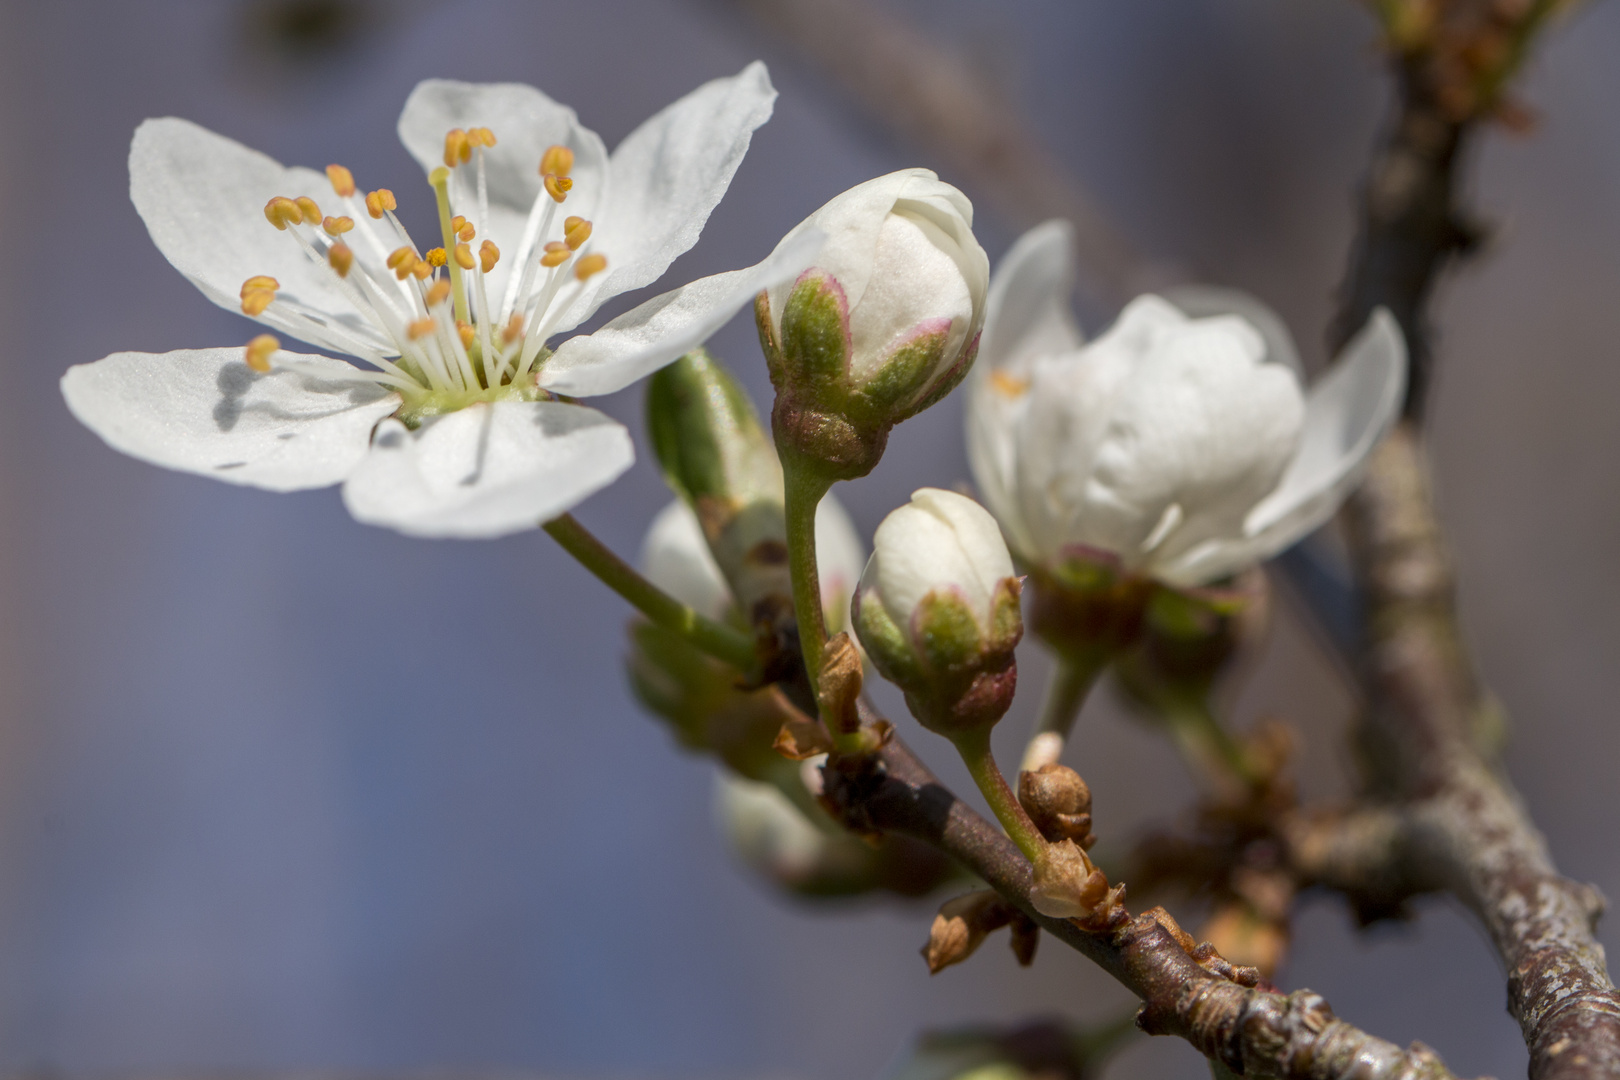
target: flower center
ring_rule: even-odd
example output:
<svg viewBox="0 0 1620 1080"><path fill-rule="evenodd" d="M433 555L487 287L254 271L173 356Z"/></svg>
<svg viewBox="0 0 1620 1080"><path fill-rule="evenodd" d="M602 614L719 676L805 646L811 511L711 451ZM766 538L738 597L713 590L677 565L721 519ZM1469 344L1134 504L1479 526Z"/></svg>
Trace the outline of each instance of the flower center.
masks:
<svg viewBox="0 0 1620 1080"><path fill-rule="evenodd" d="M279 283L267 275L250 276L241 287L241 311L257 317L273 306L284 321L344 337L351 353L377 370L356 369L356 376L391 388L404 398L399 416L407 425L481 401L541 399L549 395L537 385L538 368L549 353L543 345L588 279L606 269L606 256L589 250L593 223L575 215L556 219L572 188L573 151L561 145L547 148L538 165L542 182L500 306L492 304L486 279L503 255L488 237L473 248L489 219L485 149L497 145L490 128L453 129L445 137L444 164L428 175L437 205L441 245L424 251L414 244L394 213L398 204L392 191L381 188L359 196L351 171L338 164L325 170L345 215L325 216L312 197L274 197L263 208L268 224L290 235L308 258L325 269L342 293L392 347L386 351L311 316L297 304L278 299ZM273 335L261 334L246 346L244 361L257 372L270 371L281 344ZM296 362L283 358L279 366L294 367Z"/></svg>

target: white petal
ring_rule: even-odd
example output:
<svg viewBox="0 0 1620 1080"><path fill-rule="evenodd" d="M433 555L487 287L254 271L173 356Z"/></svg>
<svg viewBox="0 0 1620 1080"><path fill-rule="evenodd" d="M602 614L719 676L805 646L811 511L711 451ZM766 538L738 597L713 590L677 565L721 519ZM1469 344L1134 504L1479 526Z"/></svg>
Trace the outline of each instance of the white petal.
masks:
<svg viewBox="0 0 1620 1080"><path fill-rule="evenodd" d="M994 519L974 502L959 495L937 489L921 489L913 493L912 501L887 515L874 536L874 558L866 573L873 574L886 608L897 621L909 620L922 599L934 589L955 587L982 621L987 620L994 582L1014 572Z"/></svg>
<svg viewBox="0 0 1620 1080"><path fill-rule="evenodd" d="M540 372L540 385L556 392L576 396L590 396L615 392L649 374L705 341L760 291L781 281L794 279L814 258L824 237L814 230L790 235L763 261L751 267L703 278L653 298L611 321L592 334L568 338L546 362Z"/></svg>
<svg viewBox="0 0 1620 1080"><path fill-rule="evenodd" d="M1266 362L1283 363L1303 380L1305 374L1294 340L1286 325L1274 311L1258 299L1243 291L1213 286L1190 284L1170 287L1162 291L1163 296L1190 318L1204 318L1222 315L1235 315L1241 317L1260 332L1266 343Z"/></svg>
<svg viewBox="0 0 1620 1080"><path fill-rule="evenodd" d="M1341 354L1334 366L1308 391L1303 437L1298 451L1276 488L1248 514L1243 537L1193 550L1168 572L1180 583L1197 584L1220 578L1282 551L1324 523L1359 481L1367 458L1398 417L1406 386L1407 352L1399 326L1386 309L1379 309Z"/></svg>
<svg viewBox="0 0 1620 1080"><path fill-rule="evenodd" d="M947 188L931 170L911 168L884 175L862 183L836 196L800 224L788 235L814 228L826 234L827 240L815 264L838 279L849 307L853 308L864 293L871 271L874 253L883 223L898 199L908 192L924 195L936 188ZM770 289L772 317L778 328L791 281Z"/></svg>
<svg viewBox="0 0 1620 1080"><path fill-rule="evenodd" d="M849 604L858 585L867 558L864 544L847 513L835 497L829 495L824 497L817 510L816 530L817 562L826 619L830 633L850 628Z"/></svg>
<svg viewBox="0 0 1620 1080"><path fill-rule="evenodd" d="M1017 369L1031 355L1065 352L1080 347L1083 339L1071 311L1070 300L1073 289L1073 230L1067 221L1049 220L1022 235L998 265L990 286L985 324L978 362L980 369L1011 367Z"/></svg>
<svg viewBox="0 0 1620 1080"><path fill-rule="evenodd" d="M948 523L952 529L968 565L976 576L974 594L986 598L984 613L988 613L988 599L999 582L1015 573L1010 556L995 519L976 502L955 492L933 488L924 488L913 492L912 502Z"/></svg>
<svg viewBox="0 0 1620 1080"><path fill-rule="evenodd" d="M723 618L734 603L731 592L711 553L697 517L684 501L676 498L655 517L644 540L640 562L643 572L651 582L694 610L715 619Z"/></svg>
<svg viewBox="0 0 1620 1080"><path fill-rule="evenodd" d="M660 278L673 260L695 244L713 208L724 194L749 147L753 131L771 116L776 95L764 64L756 60L735 76L709 81L651 117L622 141L611 157L612 189L591 247L609 258L608 271L596 295L599 300L644 286ZM566 329L588 317L589 312L573 311Z"/></svg>
<svg viewBox="0 0 1620 1080"><path fill-rule="evenodd" d="M270 275L280 283L279 299L256 320L300 339L337 352L354 352L355 342L386 355L395 355L393 345L348 300L330 268L307 257L294 238L272 226L263 215L264 206L273 196L308 196L324 207L337 200L325 175L310 169L285 167L267 156L183 119L164 118L144 121L133 136L129 161L131 198L161 253L214 303L239 313L241 285L251 275ZM290 308L308 311L313 320L290 317Z"/></svg>
<svg viewBox="0 0 1620 1080"><path fill-rule="evenodd" d="M497 139L496 146L485 150L490 219L473 246L491 238L503 255L485 282L493 305L501 304L509 276L523 263L522 241L531 212L537 205L543 212L549 199L541 202L542 180L537 169L544 151L554 144L570 148L575 155L571 178L575 184L564 205L557 207L553 235L538 238L538 243L560 238L563 215L596 219L606 203L609 172L605 147L598 135L578 122L575 112L532 86L514 83L479 84L430 78L415 86L398 120L398 136L427 173L443 164L444 138L452 128L489 127ZM477 225L476 164L472 162L455 168L455 210Z"/></svg>
<svg viewBox="0 0 1620 1080"><path fill-rule="evenodd" d="M373 427L401 404L398 396L356 378L352 365L325 357L277 353L275 364L297 364L257 375L244 361L241 347L175 351L165 354L117 353L95 363L70 367L60 382L70 412L115 449L160 466L277 492L330 486L347 477L364 457Z"/></svg>
<svg viewBox="0 0 1620 1080"><path fill-rule="evenodd" d="M1171 328L1138 364L1120 397L1086 489L1084 527L1092 535L1085 541L1130 557L1141 551L1172 504L1180 507L1182 523L1157 556L1166 559L1213 535L1239 535L1244 516L1277 482L1297 449L1304 409L1296 377L1282 365L1262 363L1265 347L1260 335L1234 316L1198 320Z"/></svg>
<svg viewBox="0 0 1620 1080"><path fill-rule="evenodd" d="M966 423L968 456L978 491L1017 547L1033 558L1030 533L1022 519L1014 491L1016 459L1015 429L1028 407L1027 368L1034 355L1067 353L1081 346L1081 335L1068 303L1072 288L1072 226L1055 219L1026 232L1005 256L991 281L979 351L967 390Z"/></svg>
<svg viewBox="0 0 1620 1080"><path fill-rule="evenodd" d="M493 538L532 528L563 513L622 474L633 461L633 447L626 428L596 410L560 402L473 404L412 432L394 420L379 426L370 451L344 486L344 502L361 522L391 527L409 535L428 537Z"/></svg>

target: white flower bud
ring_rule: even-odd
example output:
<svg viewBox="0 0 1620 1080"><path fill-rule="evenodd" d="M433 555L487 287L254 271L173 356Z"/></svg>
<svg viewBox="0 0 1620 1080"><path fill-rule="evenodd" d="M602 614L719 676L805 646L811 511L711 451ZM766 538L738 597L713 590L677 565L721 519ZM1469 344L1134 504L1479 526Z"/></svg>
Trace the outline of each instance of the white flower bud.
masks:
<svg viewBox="0 0 1620 1080"><path fill-rule="evenodd" d="M873 551L857 593L853 622L879 671L907 692L908 705L925 725L944 734L996 722L1009 704L1017 675L1011 652L1022 632L1017 575L995 519L975 502L952 492L927 488L914 492L911 503L892 512L877 529Z"/></svg>
<svg viewBox="0 0 1620 1080"><path fill-rule="evenodd" d="M835 463L846 478L865 474L876 461L889 428L938 400L964 376L976 353L988 288L988 260L971 230L972 208L965 196L927 170L910 169L874 179L834 198L799 226L797 232L813 228L828 236L814 265L794 280L762 292L758 303L761 334L779 396L775 417L780 440L785 429L795 448L814 459Z"/></svg>
<svg viewBox="0 0 1620 1080"><path fill-rule="evenodd" d="M1180 290L1167 299L1145 295L1128 306L1108 333L1083 346L1067 308L1071 259L1067 228L1051 222L1025 235L998 270L989 304L983 356L971 393L968 442L976 481L1022 557L1044 568L1087 550L1115 555L1124 569L1183 586L1208 583L1279 551L1324 521L1358 478L1361 465L1398 412L1405 373L1405 348L1392 318L1380 310L1308 396L1301 391L1293 345L1276 316L1243 295L1214 289Z"/></svg>

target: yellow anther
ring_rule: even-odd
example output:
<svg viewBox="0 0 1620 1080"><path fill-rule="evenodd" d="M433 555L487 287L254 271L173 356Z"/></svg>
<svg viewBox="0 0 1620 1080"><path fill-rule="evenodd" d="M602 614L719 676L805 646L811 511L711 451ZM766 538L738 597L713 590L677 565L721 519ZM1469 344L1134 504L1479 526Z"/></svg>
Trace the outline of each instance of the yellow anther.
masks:
<svg viewBox="0 0 1620 1080"><path fill-rule="evenodd" d="M339 236L353 229L354 225L353 219L347 216L340 216L336 217L328 216L322 222L323 228L329 235Z"/></svg>
<svg viewBox="0 0 1620 1080"><path fill-rule="evenodd" d="M445 138L443 159L445 166L453 168L460 164L470 160L472 146L470 142L468 132L461 129L453 129L447 133Z"/></svg>
<svg viewBox="0 0 1620 1080"><path fill-rule="evenodd" d="M565 233L578 227L580 224L585 223L585 219L578 216L572 215L565 218L563 227Z"/></svg>
<svg viewBox="0 0 1620 1080"><path fill-rule="evenodd" d="M544 253L540 259L540 264L545 267L552 268L557 266L566 261L572 254L566 244L557 241L547 242L544 248Z"/></svg>
<svg viewBox="0 0 1620 1080"><path fill-rule="evenodd" d="M428 291L425 300L426 305L431 308L445 301L449 296L451 289L451 283L446 279L438 279Z"/></svg>
<svg viewBox="0 0 1620 1080"><path fill-rule="evenodd" d="M467 223L467 219L461 215L456 215L451 218L450 227L452 232L459 232Z"/></svg>
<svg viewBox="0 0 1620 1080"><path fill-rule="evenodd" d="M415 252L410 246L403 246L390 253L386 260L386 267L397 270L403 266L407 268L415 264L417 257Z"/></svg>
<svg viewBox="0 0 1620 1080"><path fill-rule="evenodd" d="M281 287L275 278L265 275L255 275L244 282L241 288L240 295L245 298L250 291L259 290L269 290L273 292Z"/></svg>
<svg viewBox="0 0 1620 1080"><path fill-rule="evenodd" d="M263 313L275 298L275 291L268 289L244 290L241 299L241 309L244 314L255 317Z"/></svg>
<svg viewBox="0 0 1620 1080"><path fill-rule="evenodd" d="M433 274L433 267L424 260L416 262L409 272L419 280L424 280Z"/></svg>
<svg viewBox="0 0 1620 1080"><path fill-rule="evenodd" d="M595 274L604 270L607 265L607 257L599 253L593 253L580 258L575 267L575 275L578 280L584 281Z"/></svg>
<svg viewBox="0 0 1620 1080"><path fill-rule="evenodd" d="M469 242L476 237L476 229L471 223L467 223L457 228L456 233L458 239L464 242Z"/></svg>
<svg viewBox="0 0 1620 1080"><path fill-rule="evenodd" d="M333 270L341 277L346 277L352 267L354 259L354 254L352 250L347 244L340 242L335 244L328 250L328 261Z"/></svg>
<svg viewBox="0 0 1620 1080"><path fill-rule="evenodd" d="M457 265L464 270L471 270L476 265L476 260L469 246L464 243L459 243L454 250L454 259Z"/></svg>
<svg viewBox="0 0 1620 1080"><path fill-rule="evenodd" d="M539 171L542 176L568 177L571 172L574 161L574 152L567 147L559 145L553 145L545 151L540 162Z"/></svg>
<svg viewBox="0 0 1620 1080"><path fill-rule="evenodd" d="M448 259L446 251L443 247L436 247L428 250L424 255L425 261L431 266L436 268L446 265Z"/></svg>
<svg viewBox="0 0 1620 1080"><path fill-rule="evenodd" d="M475 339L476 334L473 326L467 322L459 320L456 323L456 329L464 348L471 348Z"/></svg>
<svg viewBox="0 0 1620 1080"><path fill-rule="evenodd" d="M1030 383L1028 379L1016 376L1002 370L991 370L990 375L990 382L997 391L1010 398L1017 398L1021 396L1028 390Z"/></svg>
<svg viewBox="0 0 1620 1080"><path fill-rule="evenodd" d="M267 373L271 368L270 359L280 347L280 340L268 333L259 335L252 339L245 348L244 360L250 368L261 373Z"/></svg>
<svg viewBox="0 0 1620 1080"><path fill-rule="evenodd" d="M571 218L569 220L578 223L573 225L565 225L565 244L571 250L577 251L589 238L592 233L592 223L583 219Z"/></svg>
<svg viewBox="0 0 1620 1080"><path fill-rule="evenodd" d="M304 223L313 225L320 224L323 219L323 215L314 200L306 196L295 198L294 202L300 211Z"/></svg>
<svg viewBox="0 0 1620 1080"><path fill-rule="evenodd" d="M342 165L330 164L324 169L335 192L338 196L346 198L353 195L356 189L351 171Z"/></svg>
<svg viewBox="0 0 1620 1080"><path fill-rule="evenodd" d="M468 141L473 146L493 147L497 144L495 136L491 129L484 127L476 127L467 130Z"/></svg>
<svg viewBox="0 0 1620 1080"><path fill-rule="evenodd" d="M564 202L572 186L572 180L566 177L552 174L546 174L543 181L546 192L558 203Z"/></svg>
<svg viewBox="0 0 1620 1080"><path fill-rule="evenodd" d="M502 332L503 344L510 345L522 337L524 326L523 316L519 313L514 312Z"/></svg>
<svg viewBox="0 0 1620 1080"><path fill-rule="evenodd" d="M367 194L365 198L365 204L371 217L378 219L382 218L385 212L397 209L397 203L391 189L378 189Z"/></svg>
<svg viewBox="0 0 1620 1080"><path fill-rule="evenodd" d="M408 337L412 340L416 340L433 333L437 325L435 318L430 317L411 322L407 328Z"/></svg>
<svg viewBox="0 0 1620 1080"><path fill-rule="evenodd" d="M499 247L489 240L485 240L481 245L479 251L480 268L483 273L489 273L497 263L500 257Z"/></svg>
<svg viewBox="0 0 1620 1080"><path fill-rule="evenodd" d="M279 230L284 230L290 225L298 224L302 219L302 212L294 200L279 196L269 200L263 210L267 220Z"/></svg>

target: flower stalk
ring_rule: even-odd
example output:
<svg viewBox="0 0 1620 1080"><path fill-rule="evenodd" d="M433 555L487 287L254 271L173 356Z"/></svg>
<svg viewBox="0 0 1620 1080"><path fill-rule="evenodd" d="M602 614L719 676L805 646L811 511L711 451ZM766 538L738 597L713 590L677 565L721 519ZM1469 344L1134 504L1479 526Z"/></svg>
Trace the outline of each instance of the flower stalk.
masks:
<svg viewBox="0 0 1620 1080"><path fill-rule="evenodd" d="M990 742L991 726L982 726L962 731L951 739L974 781L1009 837L1032 863L1038 861L1047 845L1007 782L994 758Z"/></svg>
<svg viewBox="0 0 1620 1080"><path fill-rule="evenodd" d="M657 625L683 637L707 654L731 665L750 678L756 673L758 663L753 642L747 635L699 613L659 588L607 547L571 514L565 514L543 524L544 530L589 571Z"/></svg>

